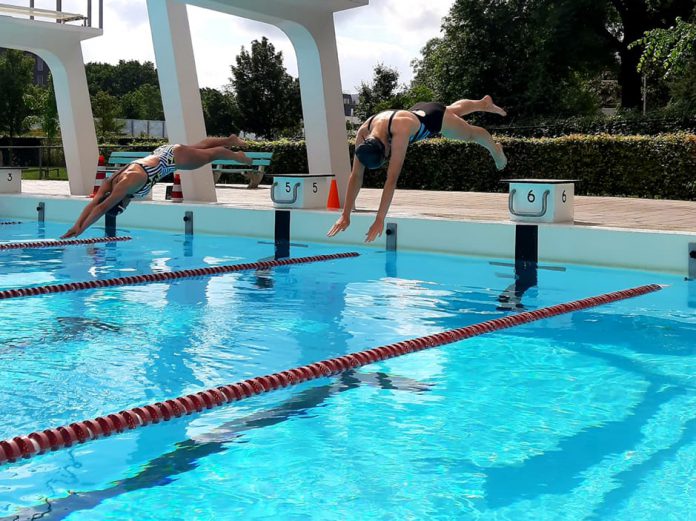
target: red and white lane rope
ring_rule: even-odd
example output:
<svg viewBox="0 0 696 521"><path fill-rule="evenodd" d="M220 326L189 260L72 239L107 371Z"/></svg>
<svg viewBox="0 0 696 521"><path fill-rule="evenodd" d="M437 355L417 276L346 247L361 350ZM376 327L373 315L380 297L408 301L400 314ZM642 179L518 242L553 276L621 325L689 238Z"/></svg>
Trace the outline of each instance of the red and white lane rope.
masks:
<svg viewBox="0 0 696 521"><path fill-rule="evenodd" d="M0 221L0 225L11 225L22 224L22 222L16 221L2 221L1 223Z"/></svg>
<svg viewBox="0 0 696 521"><path fill-rule="evenodd" d="M323 377L328 377L369 364L499 330L559 315L642 295L660 290L663 286L652 284L530 311L486 321L481 323L428 336L408 340L322 361L273 374L262 376L180 397L99 417L0 441L0 465L47 452L69 447L77 443L81 443L144 426L180 417L271 391Z"/></svg>
<svg viewBox="0 0 696 521"><path fill-rule="evenodd" d="M99 238L77 239L50 240L32 241L23 241L0 243L0 250L21 249L42 248L59 247L75 245L91 244L113 242L119 242L131 240L131 237L124 236L120 237L107 237Z"/></svg>
<svg viewBox="0 0 696 521"><path fill-rule="evenodd" d="M281 266L302 264L354 257L360 256L354 252L343 253L284 259L232 265L216 266L131 276L107 279L98 279L87 281L5 290L0 291L0 300L13 298L100 288L140 284L228 273L251 270L264 269Z"/></svg>

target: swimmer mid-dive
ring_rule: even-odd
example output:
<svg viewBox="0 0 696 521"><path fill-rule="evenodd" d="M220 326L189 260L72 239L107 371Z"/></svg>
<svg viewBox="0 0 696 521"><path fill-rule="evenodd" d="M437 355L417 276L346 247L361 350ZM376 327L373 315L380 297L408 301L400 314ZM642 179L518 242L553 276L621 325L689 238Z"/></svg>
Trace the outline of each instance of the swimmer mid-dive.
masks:
<svg viewBox="0 0 696 521"><path fill-rule="evenodd" d="M387 177L376 218L366 235L366 242L371 242L382 234L385 220L405 158L408 145L438 134L450 139L476 143L486 148L490 153L498 170L505 168L507 159L500 144L495 142L489 132L482 128L468 124L462 117L473 112L487 112L505 116L506 111L494 104L490 96L486 96L480 100L459 100L448 106L440 103L418 103L408 110L390 110L371 116L357 131L355 153L343 211L341 216L327 233L330 238L350 226L350 214L354 207L355 201L362 185L364 169L378 169L389 159Z"/></svg>
<svg viewBox="0 0 696 521"><path fill-rule="evenodd" d="M60 239L64 239L78 236L105 214L117 215L124 211L132 198L146 196L157 181L177 170L194 170L218 159L231 159L251 165L252 159L242 152L235 152L227 148L233 146L242 148L246 146L245 142L234 134L225 138L207 138L193 145L172 144L159 147L151 155L134 161L122 168L103 182L93 199L83 210L75 223Z"/></svg>

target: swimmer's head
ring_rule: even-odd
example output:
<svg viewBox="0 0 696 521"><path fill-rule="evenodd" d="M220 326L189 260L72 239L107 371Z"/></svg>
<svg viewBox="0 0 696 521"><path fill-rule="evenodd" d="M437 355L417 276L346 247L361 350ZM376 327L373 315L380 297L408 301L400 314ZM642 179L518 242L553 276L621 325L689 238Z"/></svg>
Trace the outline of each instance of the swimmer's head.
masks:
<svg viewBox="0 0 696 521"><path fill-rule="evenodd" d="M356 147L355 154L364 166L369 169L376 169L382 166L386 161L384 144L378 139L373 137L368 137L365 141Z"/></svg>

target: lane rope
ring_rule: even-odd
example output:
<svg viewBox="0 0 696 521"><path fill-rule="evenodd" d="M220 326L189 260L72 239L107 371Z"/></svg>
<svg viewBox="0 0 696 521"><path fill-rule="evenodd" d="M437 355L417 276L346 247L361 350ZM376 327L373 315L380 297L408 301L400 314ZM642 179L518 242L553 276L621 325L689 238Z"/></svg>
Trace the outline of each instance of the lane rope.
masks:
<svg viewBox="0 0 696 521"><path fill-rule="evenodd" d="M22 222L16 221L2 221L1 223L0 221L0 225L11 225L22 224Z"/></svg>
<svg viewBox="0 0 696 521"><path fill-rule="evenodd" d="M131 237L125 236L119 237L107 237L99 238L77 239L48 240L34 241L23 241L0 243L0 250L23 249L40 248L61 247L65 246L89 244L113 242L119 242L131 240Z"/></svg>
<svg viewBox="0 0 696 521"><path fill-rule="evenodd" d="M664 286L652 284L634 288L494 319L480 323L423 337L412 339L322 361L273 374L262 376L180 397L103 416L0 441L0 465L52 451L141 427L195 413L271 391L324 377L329 377L376 362L459 341L468 338L564 314L643 295L660 290Z"/></svg>
<svg viewBox="0 0 696 521"><path fill-rule="evenodd" d="M251 270L264 269L281 266L302 264L354 257L360 256L355 252L322 255L274 260L232 265L217 266L147 274L105 279L98 279L87 281L4 290L0 291L0 300L13 298L84 290L91 289L141 284L213 275Z"/></svg>

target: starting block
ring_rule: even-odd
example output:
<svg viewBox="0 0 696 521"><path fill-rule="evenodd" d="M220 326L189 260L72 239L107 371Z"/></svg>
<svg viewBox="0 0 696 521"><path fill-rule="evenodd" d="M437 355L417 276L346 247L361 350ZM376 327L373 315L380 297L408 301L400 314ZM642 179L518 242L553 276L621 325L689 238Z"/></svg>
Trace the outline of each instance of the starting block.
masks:
<svg viewBox="0 0 696 521"><path fill-rule="evenodd" d="M22 170L19 168L12 168L2 167L0 170L0 193L21 193L21 178Z"/></svg>
<svg viewBox="0 0 696 521"><path fill-rule="evenodd" d="M577 180L529 179L509 179L501 181L510 184L509 190L508 205L511 220L519 222L554 223L574 223L574 185Z"/></svg>
<svg viewBox="0 0 696 521"><path fill-rule="evenodd" d="M274 177L270 193L275 208L289 208L324 209L326 208L331 179L333 178L333 174L281 174Z"/></svg>

